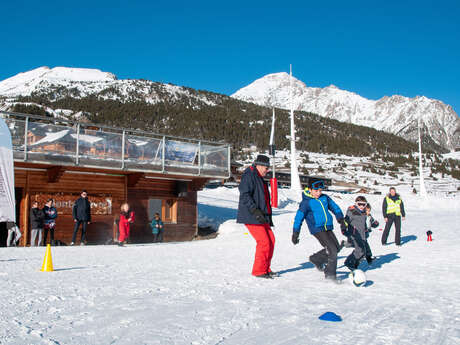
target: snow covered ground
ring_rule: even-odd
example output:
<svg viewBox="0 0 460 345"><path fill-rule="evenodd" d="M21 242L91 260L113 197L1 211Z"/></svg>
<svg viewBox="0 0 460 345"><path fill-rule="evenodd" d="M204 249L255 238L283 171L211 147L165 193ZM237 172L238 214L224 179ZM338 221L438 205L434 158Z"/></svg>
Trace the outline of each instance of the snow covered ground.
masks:
<svg viewBox="0 0 460 345"><path fill-rule="evenodd" d="M326 282L321 274L308 261L308 256L321 247L303 226L299 245L295 246L290 242L292 224L300 194L280 189L280 208L275 210L274 222L277 243L271 267L282 275L274 280L260 280L250 275L255 247L255 243L244 227L235 223L239 189L218 188L199 192L199 207L200 221L220 225L217 239L179 243L128 245L125 249L114 246L53 247L54 272L40 272L45 248L0 248L0 344L364 344L460 344L460 265L459 260L460 200L458 196L431 196L427 202L422 202L410 192L410 186L404 185L400 189L406 208L407 216L402 229L403 246L397 248L393 243L394 231L390 233L390 246L380 246L381 231L375 229L370 237L371 248L378 258L371 268L362 262L361 268L366 271L368 282L366 287L356 288L346 281L347 269L341 265L351 250L346 248L340 253L338 275L344 282L339 285ZM367 195L378 219L383 224L380 211L383 195ZM331 194L343 209L352 203L356 195ZM322 321L317 318L329 310L341 316L343 321L337 323ZM433 230L433 242L427 242L425 232Z"/></svg>

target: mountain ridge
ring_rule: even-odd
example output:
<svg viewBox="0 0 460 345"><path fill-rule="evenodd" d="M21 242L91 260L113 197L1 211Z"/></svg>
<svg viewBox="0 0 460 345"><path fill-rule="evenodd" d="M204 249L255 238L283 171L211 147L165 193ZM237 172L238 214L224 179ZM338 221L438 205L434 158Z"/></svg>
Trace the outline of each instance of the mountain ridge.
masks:
<svg viewBox="0 0 460 345"><path fill-rule="evenodd" d="M377 100L369 100L353 92L342 90L334 85L330 85L324 88L309 87L303 82L293 77L293 94L292 101L294 110L300 110L310 112L341 121L374 128L401 136L412 141L417 141L417 119L421 118L422 124L433 141L451 151L460 146L460 119L451 106L446 104L441 101L421 96L410 98L399 95L385 96ZM281 72L269 74L240 89L230 96L238 99L269 107L273 106L283 109L290 109L291 105L289 94L289 74Z"/></svg>

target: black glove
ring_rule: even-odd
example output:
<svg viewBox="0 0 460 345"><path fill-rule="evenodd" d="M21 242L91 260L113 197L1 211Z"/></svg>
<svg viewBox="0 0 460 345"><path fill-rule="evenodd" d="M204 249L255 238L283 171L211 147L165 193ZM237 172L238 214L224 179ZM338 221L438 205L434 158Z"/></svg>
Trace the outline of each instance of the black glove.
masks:
<svg viewBox="0 0 460 345"><path fill-rule="evenodd" d="M291 239L293 244L295 245L299 243L299 232L295 232L295 230L292 235L292 239Z"/></svg>
<svg viewBox="0 0 460 345"><path fill-rule="evenodd" d="M267 223L267 221L264 214L260 209L256 208L257 209L253 209L251 212L259 223L263 224Z"/></svg>

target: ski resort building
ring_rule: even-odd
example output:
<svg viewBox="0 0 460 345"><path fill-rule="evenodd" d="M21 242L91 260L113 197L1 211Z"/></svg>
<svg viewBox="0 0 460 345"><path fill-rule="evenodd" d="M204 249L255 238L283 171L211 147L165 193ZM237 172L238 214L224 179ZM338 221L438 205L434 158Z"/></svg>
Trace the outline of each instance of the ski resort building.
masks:
<svg viewBox="0 0 460 345"><path fill-rule="evenodd" d="M122 202L128 202L135 213L135 221L131 228L130 242L149 242L152 238L149 224L155 213L159 212L165 224L164 241L181 241L193 239L197 232L197 192L211 179L227 179L230 175L230 148L228 144L173 137L134 130L109 127L93 124L16 113L0 112L11 132L13 144L17 222L23 234L20 245L27 246L30 242L29 210L33 201L38 201L41 208L49 198L55 199L58 216L56 223L55 238L67 244L71 242L74 224L72 216L73 203L79 197L82 190L86 190L91 204L92 220L87 229L87 240L89 244L107 243L117 238L117 222Z"/></svg>

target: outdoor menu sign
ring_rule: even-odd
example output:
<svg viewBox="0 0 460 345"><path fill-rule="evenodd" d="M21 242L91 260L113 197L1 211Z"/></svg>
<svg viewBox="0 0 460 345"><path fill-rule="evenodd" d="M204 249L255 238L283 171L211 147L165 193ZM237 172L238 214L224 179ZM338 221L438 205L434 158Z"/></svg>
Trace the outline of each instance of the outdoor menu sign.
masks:
<svg viewBox="0 0 460 345"><path fill-rule="evenodd" d="M80 196L80 194L62 193L38 193L34 195L33 194L31 199L39 202L39 207L43 207L47 200L51 198L55 200L55 206L57 210L59 215L72 215L72 211L74 203ZM112 197L105 195L89 195L88 199L91 205L91 215L112 215Z"/></svg>
<svg viewBox="0 0 460 345"><path fill-rule="evenodd" d="M0 117L0 222L4 222L8 221L12 222L16 222L15 205L14 182L14 173L13 156L11 136L10 131L3 118Z"/></svg>

